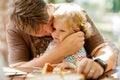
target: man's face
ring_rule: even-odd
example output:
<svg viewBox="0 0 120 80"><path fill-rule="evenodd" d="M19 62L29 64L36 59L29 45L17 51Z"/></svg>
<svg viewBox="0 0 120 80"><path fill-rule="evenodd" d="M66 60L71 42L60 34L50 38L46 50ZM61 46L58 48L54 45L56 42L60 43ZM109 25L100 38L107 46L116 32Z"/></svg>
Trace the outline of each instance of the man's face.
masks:
<svg viewBox="0 0 120 80"><path fill-rule="evenodd" d="M50 36L53 31L53 26L52 28L53 20L53 15L52 15L54 11L53 12L54 7L52 5L48 5L48 7L47 11L49 16L49 20L47 24L41 24L39 25L40 29L40 31L36 34L33 36L41 37L46 36Z"/></svg>
<svg viewBox="0 0 120 80"><path fill-rule="evenodd" d="M40 24L39 27L40 27L40 31L36 34L32 35L34 36L39 37L47 36L50 36L53 31L53 29L51 25L47 24Z"/></svg>

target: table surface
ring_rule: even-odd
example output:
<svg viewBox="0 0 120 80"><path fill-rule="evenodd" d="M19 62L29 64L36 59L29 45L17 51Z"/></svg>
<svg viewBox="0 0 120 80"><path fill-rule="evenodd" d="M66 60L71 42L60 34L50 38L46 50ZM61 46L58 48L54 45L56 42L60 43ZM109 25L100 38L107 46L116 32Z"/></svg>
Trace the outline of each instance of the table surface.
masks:
<svg viewBox="0 0 120 80"><path fill-rule="evenodd" d="M24 73L20 73L16 71L17 72L13 72L15 73L11 75L6 75L9 76L9 80L31 80L32 77L33 78L36 76L32 75L31 75L34 69L35 70L37 69L30 67L21 67L19 68L15 68L15 70L18 70L22 72L25 72L25 75ZM115 68L117 69L113 69L107 72L98 79L96 80L102 80L107 78L107 80L119 80L118 77L119 74L120 76L120 67ZM10 69L11 69L11 68L10 67ZM9 72L9 71L8 70L8 72ZM6 71L6 73L7 73L7 72ZM35 79L32 79L33 80Z"/></svg>

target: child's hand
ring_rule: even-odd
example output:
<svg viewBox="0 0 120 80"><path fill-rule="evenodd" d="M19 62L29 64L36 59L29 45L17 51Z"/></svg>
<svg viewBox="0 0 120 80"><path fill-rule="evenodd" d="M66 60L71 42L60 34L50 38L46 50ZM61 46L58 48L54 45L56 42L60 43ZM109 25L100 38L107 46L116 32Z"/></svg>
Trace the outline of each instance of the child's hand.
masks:
<svg viewBox="0 0 120 80"><path fill-rule="evenodd" d="M62 70L68 68L69 68L69 64L66 62L64 62L59 64L56 66L62 69Z"/></svg>

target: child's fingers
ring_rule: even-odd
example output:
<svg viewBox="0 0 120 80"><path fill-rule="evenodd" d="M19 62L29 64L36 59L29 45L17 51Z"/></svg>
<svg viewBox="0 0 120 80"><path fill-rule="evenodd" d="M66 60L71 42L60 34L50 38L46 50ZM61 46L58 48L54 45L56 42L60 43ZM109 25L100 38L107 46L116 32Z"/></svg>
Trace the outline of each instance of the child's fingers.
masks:
<svg viewBox="0 0 120 80"><path fill-rule="evenodd" d="M81 30L79 28L75 28L74 31L77 32Z"/></svg>

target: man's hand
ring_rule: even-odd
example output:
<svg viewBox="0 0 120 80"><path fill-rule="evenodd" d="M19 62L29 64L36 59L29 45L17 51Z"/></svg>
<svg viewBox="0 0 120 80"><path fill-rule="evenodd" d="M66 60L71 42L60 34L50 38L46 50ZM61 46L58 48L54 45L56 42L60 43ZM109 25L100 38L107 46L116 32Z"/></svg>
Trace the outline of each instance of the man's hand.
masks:
<svg viewBox="0 0 120 80"><path fill-rule="evenodd" d="M69 36L63 40L63 42L61 42L59 47L63 48L63 50L65 50L67 55L72 55L73 53L75 53L78 51L83 47L84 44L84 33L80 31L79 32L77 32ZM64 48L63 47L64 47Z"/></svg>
<svg viewBox="0 0 120 80"><path fill-rule="evenodd" d="M104 71L102 67L97 63L93 60L92 59L84 58L84 59L80 61L79 65L77 67L77 72L79 73L83 73L86 77L88 79L92 79L90 78L95 79L96 79L102 75Z"/></svg>

